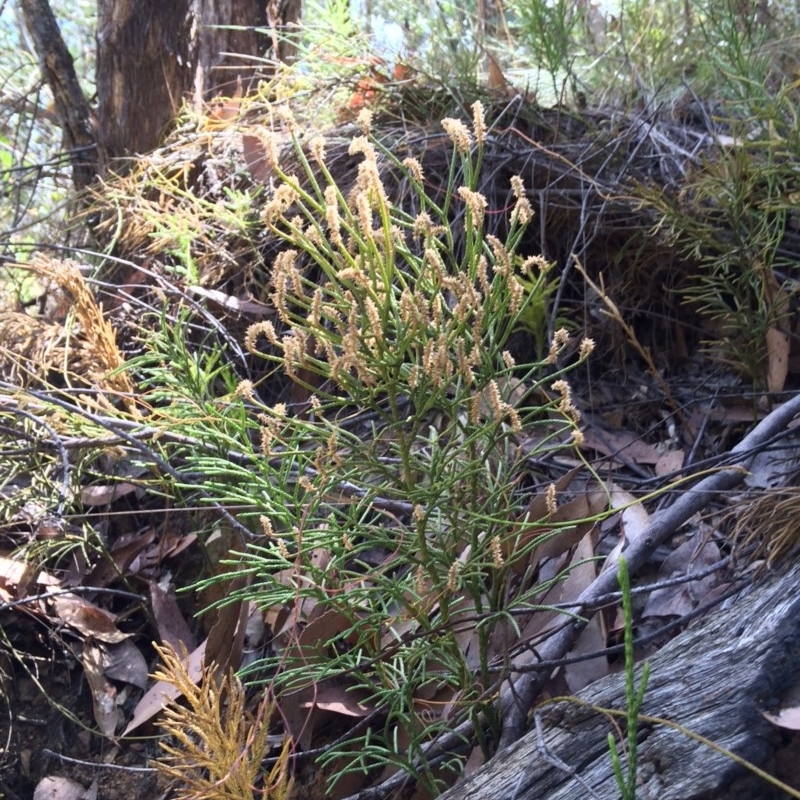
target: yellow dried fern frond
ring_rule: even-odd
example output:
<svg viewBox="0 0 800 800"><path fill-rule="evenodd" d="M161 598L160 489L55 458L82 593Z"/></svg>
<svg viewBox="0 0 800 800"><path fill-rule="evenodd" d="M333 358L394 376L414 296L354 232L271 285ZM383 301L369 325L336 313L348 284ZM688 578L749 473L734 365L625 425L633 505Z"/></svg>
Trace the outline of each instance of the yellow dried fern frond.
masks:
<svg viewBox="0 0 800 800"><path fill-rule="evenodd" d="M268 727L273 706L265 696L254 715L246 711L244 687L232 671L219 681L213 665L204 667L200 680L196 684L186 669L186 653L183 659L170 648L155 646L164 666L154 677L175 687L182 695L186 705L176 702L168 705L159 724L167 740L159 743L166 755L155 762L161 772L179 783L175 797L179 800L270 800L286 800L291 786L289 770L289 740L285 743L276 764L268 774L262 774L262 764L271 748Z"/></svg>
<svg viewBox="0 0 800 800"><path fill-rule="evenodd" d="M117 345L115 331L84 278L79 264L71 259L55 259L40 253L34 255L29 263L15 265L15 269L35 274L48 290L48 301L53 300L53 307L45 317L39 318L17 311L0 312L0 377L23 386L47 385L50 373L59 377L62 384L73 388L89 386L99 393L95 403L105 410L109 403L105 395L119 396L132 412L137 413L134 402L135 388L129 376L124 370L125 360Z"/></svg>

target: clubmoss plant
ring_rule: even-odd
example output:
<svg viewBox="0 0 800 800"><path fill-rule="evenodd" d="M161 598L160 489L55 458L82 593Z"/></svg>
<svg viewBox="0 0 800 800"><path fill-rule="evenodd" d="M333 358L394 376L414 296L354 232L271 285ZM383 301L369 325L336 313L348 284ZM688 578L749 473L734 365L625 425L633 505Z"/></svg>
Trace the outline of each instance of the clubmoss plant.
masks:
<svg viewBox="0 0 800 800"><path fill-rule="evenodd" d="M629 573L626 559L622 557L619 562L618 578L622 594L622 601L624 624L624 642L626 694L626 723L627 741L626 754L627 768L624 772L614 735L609 732L608 741L615 777L623 800L635 800L637 771L637 739L640 719L639 715L649 676L649 666L646 662L643 666L638 688L635 681L635 664L633 648L633 611Z"/></svg>
<svg viewBox="0 0 800 800"><path fill-rule="evenodd" d="M540 257L517 252L521 236L532 215L521 180L514 179L515 202L503 239L483 233L487 202L476 190L486 125L478 103L471 128L452 118L442 121L453 148L449 182L439 204L427 193L422 167L413 158L400 163L370 135L368 113L349 150L360 159L353 189L345 193L327 170L324 141L292 128L292 160L301 171L288 173L268 142L277 189L264 210L264 224L285 246L273 264L271 297L278 318L251 326L244 341L249 352L273 365L270 380L288 383L286 402L269 405L259 399L259 386L241 382L234 397L247 412L248 435L234 444L225 425L204 431L205 448L185 453L187 471L204 476L203 488L219 504L239 507L255 533L229 567L250 582L225 600L247 600L283 619L273 644L276 654L253 663L241 676L248 682L268 684L278 703L313 708L318 692L340 692L355 699L371 720L335 742L318 759L335 782L348 771L366 775L391 765L435 790L445 776L425 762L424 747L439 733L480 712L489 713L506 668L504 642L519 634L511 609L535 609L544 590L526 564L542 537L555 534L530 535L525 486L551 480L537 474L533 460L573 449L580 437L579 418L560 359L571 338L561 329L540 361L518 365L505 347L544 285L529 280L529 269ZM414 216L391 202L380 174L387 165L406 174L415 193ZM589 358L593 343L584 340L578 358ZM448 769L459 770L461 759L455 755ZM457 246L453 226L463 226Z"/></svg>
<svg viewBox="0 0 800 800"><path fill-rule="evenodd" d="M274 765L267 776L262 774L262 763L269 754L271 744L268 723L272 708L268 698L263 698L254 715L247 712L244 687L234 674L227 674L219 681L212 664L205 667L198 682L189 673L185 664L186 653L181 657L166 647L156 647L163 665L154 677L174 687L184 699L184 704L174 703L168 705L159 724L165 737L159 743L164 755L154 762L159 771L178 782L175 797L185 800L283 800L289 796L291 784L288 766L289 742L284 743Z"/></svg>

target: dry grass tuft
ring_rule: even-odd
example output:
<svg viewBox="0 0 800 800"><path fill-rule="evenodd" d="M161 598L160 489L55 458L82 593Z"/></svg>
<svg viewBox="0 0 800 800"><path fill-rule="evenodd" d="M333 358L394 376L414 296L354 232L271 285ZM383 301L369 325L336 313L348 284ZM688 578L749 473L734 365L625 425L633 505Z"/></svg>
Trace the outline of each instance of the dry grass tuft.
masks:
<svg viewBox="0 0 800 800"><path fill-rule="evenodd" d="M773 569L787 562L790 556L800 548L800 528L797 523L800 512L800 487L781 487L762 493L754 499L749 498L732 511L728 518L733 521L732 538L735 553L751 563L762 559L767 568Z"/></svg>

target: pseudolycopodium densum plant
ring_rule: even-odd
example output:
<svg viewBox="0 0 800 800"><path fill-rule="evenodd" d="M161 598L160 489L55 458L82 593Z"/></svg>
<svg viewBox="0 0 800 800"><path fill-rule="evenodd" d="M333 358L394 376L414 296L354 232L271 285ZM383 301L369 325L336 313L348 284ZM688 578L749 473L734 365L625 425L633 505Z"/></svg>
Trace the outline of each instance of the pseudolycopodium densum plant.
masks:
<svg viewBox="0 0 800 800"><path fill-rule="evenodd" d="M294 707L313 708L321 692L355 698L374 723L359 725L328 748L318 761L334 782L344 774L392 767L435 788L439 774L425 760L425 744L469 715L489 712L504 673L504 646L520 633L509 608L537 604L544 588L525 567L538 542L524 511L525 483L534 484L532 460L575 449L583 434L561 357L571 342L563 328L531 363L519 363L508 347L513 332L543 320L529 311L554 284L534 279L550 267L539 255L518 252L532 214L521 177L511 180L505 224L487 231L488 202L478 190L486 127L482 106L476 102L472 127L452 119L442 121L451 151L448 185L431 191L419 159L398 159L371 135L369 113L360 114L361 134L352 139L350 154L359 159L353 186L342 188L327 166L324 138L307 139L292 118L285 119L292 145L281 155L270 132L262 139L276 187L262 220L283 246L272 267L271 298L277 317L251 326L244 341L249 352L272 363L272 374L292 386L287 402L268 404L259 399L259 387L243 381L235 392L251 410L252 434L236 446L253 454L247 466L206 456L194 463L213 478L216 501L246 508L255 536L237 555L234 571L249 578L248 587L227 599L245 599L270 613L282 608L272 652L243 672L250 684L268 683L279 707L289 697ZM405 190L404 202L392 202L385 184L388 170ZM585 340L573 349L573 363L589 358L593 342ZM556 491L548 493L548 513L557 507ZM310 711L302 733L314 726Z"/></svg>

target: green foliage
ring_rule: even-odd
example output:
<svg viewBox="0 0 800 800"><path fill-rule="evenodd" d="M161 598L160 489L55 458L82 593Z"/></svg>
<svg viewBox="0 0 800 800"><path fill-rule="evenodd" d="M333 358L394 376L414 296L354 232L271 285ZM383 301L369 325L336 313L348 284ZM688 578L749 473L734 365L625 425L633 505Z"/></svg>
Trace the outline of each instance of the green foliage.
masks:
<svg viewBox="0 0 800 800"><path fill-rule="evenodd" d="M635 662L633 648L634 633L633 628L633 611L629 573L626 559L622 557L619 562L618 577L622 595L624 626L626 697L627 763L627 771L623 772L621 761L614 736L609 732L608 741L615 777L623 800L636 800L637 739L639 724L639 715L649 676L649 664L643 666L638 688L635 682Z"/></svg>
<svg viewBox="0 0 800 800"><path fill-rule="evenodd" d="M777 5L745 4L731 0L625 0L612 4L589 3L578 4L557 0L514 0L510 4L510 26L519 44L514 53L514 67L532 73L532 86L550 100L550 90L556 100L563 98L562 86L585 94L592 104L664 100L682 104L687 96L741 99L742 84L738 76L745 76L752 86L774 91L776 80L786 79L793 72L790 38L798 22L791 9ZM549 86L541 84L542 74L548 78Z"/></svg>
<svg viewBox="0 0 800 800"><path fill-rule="evenodd" d="M721 222L712 229L706 224L693 239L689 226L680 231L684 242L692 244L690 255L705 267L686 294L708 318L716 321L719 334L714 343L721 345L726 358L759 384L764 381L765 335L769 329L784 324L789 310L779 296L776 275L786 275L787 262L779 253L785 228L793 169L788 163L776 163L776 153L768 145L763 151L763 160L737 148L720 161L719 170L709 170L695 185L693 202L701 206L707 202L718 210L712 216Z"/></svg>
<svg viewBox="0 0 800 800"><path fill-rule="evenodd" d="M537 69L545 72L552 82L553 96L560 97L559 82L571 73L574 61L578 54L576 36L576 26L581 22L575 4L566 0L557 0L553 2L546 0L532 0L528 2L518 2L513 5L517 15L520 37L533 64L537 65Z"/></svg>
<svg viewBox="0 0 800 800"><path fill-rule="evenodd" d="M191 419L201 418L208 413L216 413L219 406L216 398L232 394L238 384L233 366L226 358L217 341L209 334L202 336L199 342L193 340L191 313L188 309L179 309L175 317L168 317L166 311L162 311L155 327L146 337L145 354L127 361L126 368L143 376L139 386L146 394L148 403L163 410L167 409L176 419L185 417Z"/></svg>
<svg viewBox="0 0 800 800"><path fill-rule="evenodd" d="M203 402L204 417L186 418L181 430L204 446L180 450L186 474L201 475L204 500L240 511L255 533L229 566L250 584L224 601L248 600L265 609L289 609L304 635L277 654L250 667L245 676L251 682L269 682L277 698L304 698L313 687L342 686L380 720L332 745L320 759L331 767L333 783L346 772L368 773L391 764L434 788L438 779L424 758L425 744L457 722L491 710L493 694L505 674L493 641L502 627L512 636L516 624L506 608L512 596L515 608L534 607L543 587L516 575L541 538L530 534L517 494L530 455L519 447L522 431L535 436L540 455L570 448L578 437L576 412L555 361L570 337L562 330L541 362L518 366L506 351L507 340L552 283L533 283L531 265L545 267L538 258L516 252L531 212L520 180L512 184L517 200L503 241L483 233L485 201L476 191L485 121L477 105L473 131L452 119L443 123L453 142L450 178L439 205L428 193L417 161L399 162L367 134L353 139L350 152L361 156L355 189L345 194L328 170L322 139L305 139L296 127L291 141L300 172L289 172L267 144L278 186L263 215L272 233L286 244L273 264L272 297L279 319L253 325L246 336L246 348L272 365L269 381L288 380L294 402L267 405L258 398L257 387L245 382L223 403ZM388 200L378 169L379 158L404 172L415 194L414 217ZM183 385L187 356L172 345L169 366ZM457 255L453 225L463 225L463 246ZM235 418L241 426L238 438L227 420ZM450 222L458 207L461 223Z"/></svg>
<svg viewBox="0 0 800 800"><path fill-rule="evenodd" d="M557 292L559 282L558 278L552 276L552 270L555 265L541 260L535 263L531 262L524 264L524 274L520 274L518 279L525 291L526 302L518 317L518 325L533 336L535 343L537 358L544 358L548 348L547 335L548 324L552 308L552 301Z"/></svg>
<svg viewBox="0 0 800 800"><path fill-rule="evenodd" d="M349 3L345 0L312 0L304 7L302 33L297 41L298 47L297 61L293 71L300 88L307 81L310 88L312 81L328 82L353 78L354 66L362 62L367 66L370 53L369 37L359 28L352 16Z"/></svg>
<svg viewBox="0 0 800 800"><path fill-rule="evenodd" d="M786 330L790 315L789 299L794 264L790 225L798 206L795 165L800 154L800 140L797 125L798 108L795 87L785 86L773 94L765 91L764 76L753 80L728 73L728 83L740 98L731 104L730 133L724 135L724 145L702 169L689 174L679 194L672 196L642 189L647 202L661 214L660 231L696 268L683 280L683 295L710 323L706 339L714 355L747 375L755 385L764 386L768 347L764 345L769 331Z"/></svg>

